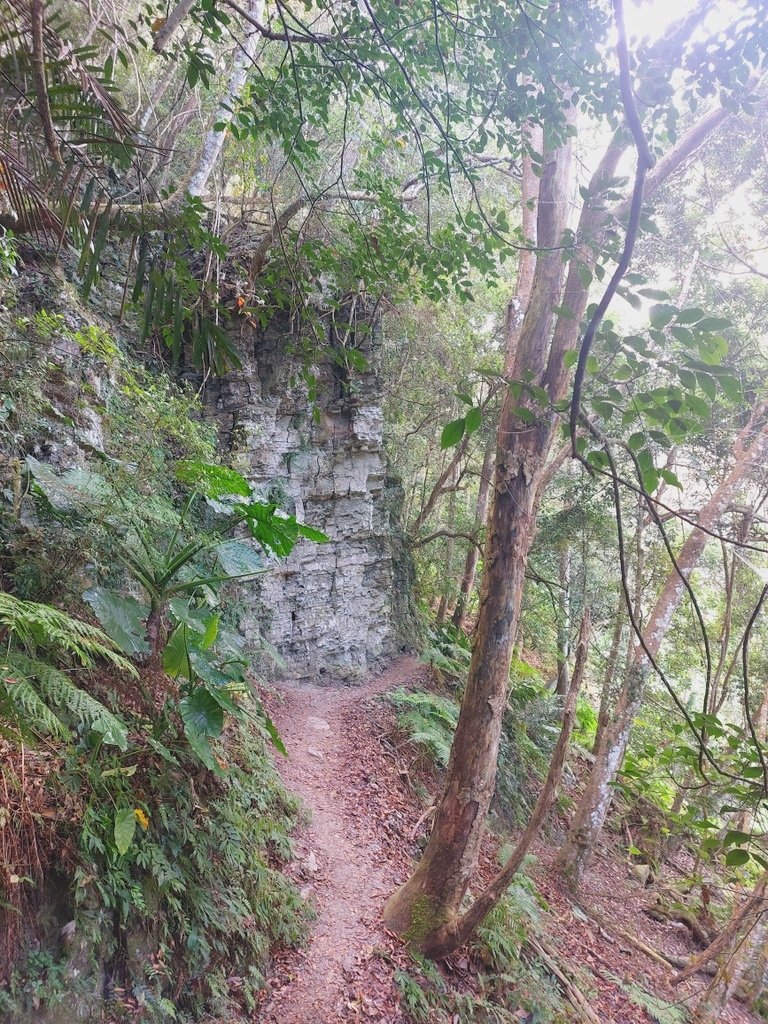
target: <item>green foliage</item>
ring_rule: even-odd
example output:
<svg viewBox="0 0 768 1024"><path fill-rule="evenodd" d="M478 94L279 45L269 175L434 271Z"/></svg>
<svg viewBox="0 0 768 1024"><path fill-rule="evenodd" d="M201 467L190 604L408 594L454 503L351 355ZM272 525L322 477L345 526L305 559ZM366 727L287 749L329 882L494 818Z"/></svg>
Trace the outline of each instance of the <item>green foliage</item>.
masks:
<svg viewBox="0 0 768 1024"><path fill-rule="evenodd" d="M263 986L271 945L295 945L303 940L308 912L299 895L275 866L292 856L291 830L297 820L297 805L281 785L265 751L263 737L250 726L235 724L228 739L229 768L225 777L199 773L195 757L173 723L167 707L153 721L130 718L131 746L119 757L103 747L94 754L81 747L63 749L58 770L47 781L48 798L55 804L65 798L74 812L57 826L62 840L75 845L75 863L68 862L69 883L56 900L63 922L75 921L75 933L112 966L106 982L115 990L110 1008L117 1014L123 1009L119 988L135 994L163 1021L189 1022L212 1016L231 1019L254 1008L258 990ZM11 1010L29 1009L32 998L43 1009L61 996L54 974L67 978L66 960L53 949L40 951L49 961L43 983L33 990L28 981L34 976L36 953L18 967L6 999ZM244 980L239 992L226 983L234 975Z"/></svg>
<svg viewBox="0 0 768 1024"><path fill-rule="evenodd" d="M551 1024L565 1020L563 1002L550 980L526 952L525 940L540 924L542 904L533 883L519 876L497 906L478 930L467 951L464 972L458 984L455 969L448 975L428 961L414 955L412 969L395 971L395 980L405 1007L414 1021L429 1024L434 1021L450 1024L457 1020L484 1022L490 1024L513 1024L524 1018L537 1024Z"/></svg>
<svg viewBox="0 0 768 1024"><path fill-rule="evenodd" d="M405 732L409 741L426 752L442 768L447 767L453 736L458 718L459 707L455 700L435 694L422 691L407 691L400 688L386 695L385 699L399 709L397 717L398 727Z"/></svg>
<svg viewBox="0 0 768 1024"><path fill-rule="evenodd" d="M546 773L549 756L559 732L559 703L544 684L539 673L524 662L516 659L511 668L510 687L500 741L495 796L498 809L510 820L524 823L537 795L538 783ZM395 690L384 698L398 708L397 723L409 741L439 767L446 769L459 712L459 696L469 663L469 639L450 625L429 632L429 645L421 657L441 671L458 691L457 696L424 691Z"/></svg>
<svg viewBox="0 0 768 1024"><path fill-rule="evenodd" d="M572 741L587 749L591 750L595 740L598 722L598 717L592 705L588 699L580 694L577 700L575 712L575 722L572 734Z"/></svg>

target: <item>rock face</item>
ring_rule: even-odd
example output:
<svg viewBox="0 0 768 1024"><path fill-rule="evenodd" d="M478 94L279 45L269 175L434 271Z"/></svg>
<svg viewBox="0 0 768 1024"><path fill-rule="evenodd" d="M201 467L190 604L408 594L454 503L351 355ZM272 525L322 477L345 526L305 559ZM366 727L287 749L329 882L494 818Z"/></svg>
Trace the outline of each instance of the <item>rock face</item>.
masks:
<svg viewBox="0 0 768 1024"><path fill-rule="evenodd" d="M401 648L399 633L401 581L395 592L395 577L403 574L396 564L396 544L389 495L385 490L386 462L383 450L382 394L376 371L377 331L359 331L355 347L337 344L309 374L298 354L299 340L286 321L270 324L266 329L244 328L239 345L243 368L207 385L205 407L219 425L223 444L231 450L232 466L247 476L265 500L276 501L300 520L324 532L330 540L324 545L302 540L287 561L275 565L272 572L241 590L241 625L249 641L261 634L276 650L284 664L276 670L294 677L341 679L354 683Z"/></svg>

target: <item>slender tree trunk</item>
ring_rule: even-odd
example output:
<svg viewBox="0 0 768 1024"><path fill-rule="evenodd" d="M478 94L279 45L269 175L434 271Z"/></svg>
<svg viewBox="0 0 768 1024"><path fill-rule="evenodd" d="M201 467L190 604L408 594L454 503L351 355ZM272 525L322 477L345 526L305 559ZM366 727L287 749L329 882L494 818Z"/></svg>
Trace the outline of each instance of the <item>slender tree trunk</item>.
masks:
<svg viewBox="0 0 768 1024"><path fill-rule="evenodd" d="M623 598L620 598L620 606L617 611L612 638L603 676L596 732L592 753L596 754L607 726L611 717L611 697L618 669L621 642L624 626L622 615L623 607Z"/></svg>
<svg viewBox="0 0 768 1024"><path fill-rule="evenodd" d="M735 908L728 923L716 940L673 979L673 984L677 985L711 960L716 959L716 972L712 981L702 994L691 1018L691 1024L716 1024L730 998L735 994L744 975L759 963L764 949L768 919L765 893L768 882L768 873L764 873L750 896L742 905Z"/></svg>
<svg viewBox="0 0 768 1024"><path fill-rule="evenodd" d="M455 521L456 493L455 488L451 493L448 509L447 523L449 534L446 539L442 593L439 604L436 619L438 625L443 625L446 619L449 600L449 591L453 589L454 584L453 575L453 568L455 549Z"/></svg>
<svg viewBox="0 0 768 1024"><path fill-rule="evenodd" d="M699 513L697 527L690 533L677 557L678 570L672 569L651 613L644 635L646 650L638 643L634 646L625 686L617 704L614 719L605 731L604 738L556 864L573 886L578 886L603 827L612 797L612 786L625 755L634 719L638 713L651 667L648 656L656 658L685 589L684 579L688 580L710 538L706 530L715 528L719 519L755 466L761 466L768 452L768 424L762 424L757 431L754 416L741 432L734 445L734 465Z"/></svg>
<svg viewBox="0 0 768 1024"><path fill-rule="evenodd" d="M514 400L506 389L500 417L493 503L485 549L482 593L474 647L444 787L427 848L412 876L388 901L384 913L386 924L423 952L445 955L451 946L443 938L459 916L462 901L476 866L495 777L500 731L527 562L534 535L537 501L556 426L554 418L526 396ZM607 182L615 176L618 162L627 145L625 133L616 133L591 180L576 232L579 259L571 259L564 288L561 292L563 265L559 251L569 194L570 144L545 157L538 212L539 246L532 295L528 303L510 377L542 385L552 404L562 401L568 389L569 373L564 354L578 345L581 321L586 309L589 285L583 282L582 266L595 267L595 244L608 223L629 213L629 200L607 211L604 195ZM656 165L646 178L646 196L650 196L727 117L725 110L705 114ZM533 422L524 422L515 413L522 403L533 413ZM552 333L554 307L565 307L567 315L559 313Z"/></svg>
<svg viewBox="0 0 768 1024"><path fill-rule="evenodd" d="M452 619L453 625L460 629L464 629L467 606L473 590L480 551L476 544L470 544L467 554L458 598ZM495 445L491 440L487 447L482 465L478 490L475 520L475 527L478 531L485 526L487 517L494 456L495 452Z"/></svg>
<svg viewBox="0 0 768 1024"><path fill-rule="evenodd" d="M560 545L559 558L560 589L558 597L557 648L556 660L557 664L557 676L555 686L556 695L563 696L568 692L568 667L570 635L570 613L571 553L570 543L564 542Z"/></svg>
<svg viewBox="0 0 768 1024"><path fill-rule="evenodd" d="M260 37L254 32L246 32L242 43L235 52L231 73L225 94L222 98L216 111L213 124L221 123L228 125L235 115L238 101L245 85L248 73L252 65ZM223 147L226 137L226 130L217 130L212 126L205 135L201 154L187 186L187 192L194 197L203 193ZM250 0L248 13L261 22L265 0ZM163 29L157 36L155 44L156 49ZM163 28L169 27L173 13ZM184 7L181 3L176 10Z"/></svg>

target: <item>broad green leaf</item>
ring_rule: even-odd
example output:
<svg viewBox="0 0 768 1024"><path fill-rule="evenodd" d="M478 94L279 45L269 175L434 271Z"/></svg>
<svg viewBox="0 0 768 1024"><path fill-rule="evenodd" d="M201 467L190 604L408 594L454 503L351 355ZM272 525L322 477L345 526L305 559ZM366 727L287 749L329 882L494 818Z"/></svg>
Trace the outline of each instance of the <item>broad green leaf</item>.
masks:
<svg viewBox="0 0 768 1024"><path fill-rule="evenodd" d="M110 485L103 477L84 469L72 469L62 474L58 473L49 466L28 455L25 461L35 483L53 508L63 512L77 512L93 515L102 510L116 498Z"/></svg>
<svg viewBox="0 0 768 1024"><path fill-rule="evenodd" d="M90 606L105 631L125 653L132 655L144 655L149 653L150 647L147 639L145 621L149 613L149 608L132 597L120 595L104 587L96 586L85 591L82 596Z"/></svg>
<svg viewBox="0 0 768 1024"><path fill-rule="evenodd" d="M136 825L136 819L132 808L122 808L117 811L115 815L114 826L114 837L116 849L120 855L124 855L130 847L134 837Z"/></svg>
<svg viewBox="0 0 768 1024"><path fill-rule="evenodd" d="M713 317L705 317L697 322L695 326L697 331L713 332L717 332L731 328L733 325L731 321L725 318Z"/></svg>
<svg viewBox="0 0 768 1024"><path fill-rule="evenodd" d="M751 841L751 834L738 830L728 830L725 835L723 842L723 846L742 846Z"/></svg>
<svg viewBox="0 0 768 1024"><path fill-rule="evenodd" d="M223 727L224 713L222 707L206 689L199 687L190 695L181 699L179 706L186 736L191 747L205 766L217 774L222 774L222 768L212 750L210 744L210 739L219 736Z"/></svg>
<svg viewBox="0 0 768 1024"><path fill-rule="evenodd" d="M253 547L239 540L228 540L216 545L214 549L218 561L224 573L229 576L240 577L263 572L265 568L264 560Z"/></svg>
<svg viewBox="0 0 768 1024"><path fill-rule="evenodd" d="M480 407L473 407L466 413L465 422L466 432L469 434L473 433L480 427L482 419L482 413Z"/></svg>
<svg viewBox="0 0 768 1024"><path fill-rule="evenodd" d="M696 324L706 316L705 312L699 308L689 308L681 311L677 314L676 321L678 324L685 325Z"/></svg>
<svg viewBox="0 0 768 1024"><path fill-rule="evenodd" d="M569 369L576 364L578 357L578 353L576 349L569 349L564 352L563 360L565 367Z"/></svg>
<svg viewBox="0 0 768 1024"><path fill-rule="evenodd" d="M677 308L665 303L661 303L651 307L649 314L650 323L655 329L660 329L668 325L678 313Z"/></svg>
<svg viewBox="0 0 768 1024"><path fill-rule="evenodd" d="M741 866L747 863L750 859L750 852L742 848L736 848L731 850L726 854L725 862L727 866Z"/></svg>
<svg viewBox="0 0 768 1024"><path fill-rule="evenodd" d="M644 446L646 439L645 433L637 432L631 435L628 440L628 445L633 451L637 451Z"/></svg>
<svg viewBox="0 0 768 1024"><path fill-rule="evenodd" d="M223 728L224 717L222 708L206 688L201 686L194 689L193 693L181 699L179 706L182 719L187 735L194 734L195 736L216 738L220 735Z"/></svg>
<svg viewBox="0 0 768 1024"><path fill-rule="evenodd" d="M447 423L443 429L440 442L440 448L445 449L454 446L460 442L463 436L465 429L465 418L463 417Z"/></svg>
<svg viewBox="0 0 768 1024"><path fill-rule="evenodd" d="M207 497L214 499L230 496L250 497L252 489L245 478L235 470L207 463L191 460L180 460L176 465L176 476L180 481L193 487Z"/></svg>
<svg viewBox="0 0 768 1024"><path fill-rule="evenodd" d="M171 634L162 653L162 660L163 668L168 675L174 678L181 676L191 679L192 671L188 638L188 629L185 623L181 623Z"/></svg>

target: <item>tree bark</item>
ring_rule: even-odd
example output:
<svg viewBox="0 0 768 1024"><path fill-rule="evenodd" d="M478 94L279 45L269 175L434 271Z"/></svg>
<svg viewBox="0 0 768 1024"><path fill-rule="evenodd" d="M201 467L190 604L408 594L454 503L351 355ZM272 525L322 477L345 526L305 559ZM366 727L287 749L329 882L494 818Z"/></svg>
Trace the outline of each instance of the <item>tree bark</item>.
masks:
<svg viewBox="0 0 768 1024"><path fill-rule="evenodd" d="M525 830L504 867L476 899L468 911L460 918L431 938L429 956L445 956L464 943L499 901L517 874L533 842L537 837L554 803L562 776L575 717L576 702L582 685L588 660L591 623L589 610L585 609L582 616L575 656L574 670L565 699L561 727L545 781Z"/></svg>
<svg viewBox="0 0 768 1024"><path fill-rule="evenodd" d="M755 466L761 466L768 454L768 422L757 427L754 415L737 437L733 450L734 464L699 513L697 525L688 536L677 558L677 568L671 570L656 601L644 633L645 649L638 641L634 646L625 685L618 701L613 721L608 726L564 844L555 863L573 887L578 887L603 826L612 798L612 785L621 766L629 741L632 725L640 706L651 667L649 656L656 658L685 589L684 580L688 580L710 538L706 530L713 528Z"/></svg>
<svg viewBox="0 0 768 1024"><path fill-rule="evenodd" d="M557 647L556 657L557 669L557 676L555 684L555 693L560 696L565 696L569 689L568 667L570 636L570 616L571 550L569 542L565 541L561 543L559 554L560 588L558 596Z"/></svg>
<svg viewBox="0 0 768 1024"><path fill-rule="evenodd" d="M417 947L427 952L435 935L455 922L476 864L493 789L501 724L527 560L534 533L536 481L545 463L553 432L550 418L541 416L535 424L524 424L516 414L516 404L507 388L503 401L498 436L493 504L490 520L480 610L472 658L443 793L429 842L415 873L390 899L384 911L388 926L409 939ZM516 350L512 375L519 379L527 368L541 379L564 268L557 246L565 225L571 157L570 143L548 156L541 182L538 224L540 244L546 248L537 261L532 293Z"/></svg>
<svg viewBox="0 0 768 1024"><path fill-rule="evenodd" d="M506 389L499 424L494 496L484 559L484 577L475 643L443 792L428 845L412 877L389 899L384 912L386 923L418 949L429 952L432 942L456 921L477 860L493 788L501 724L527 560L534 535L537 498L555 430L555 419L523 396L514 402ZM565 218L563 207L571 201L568 180L571 148L566 144L555 155L548 154L541 182L538 220L540 252L511 375L543 386L552 404L563 400L570 377L564 354L577 346L589 294L578 261L592 269L596 260L594 247L612 217L601 196L627 146L622 133L616 134L593 176L576 233L579 260L571 259L564 288L561 292L563 265L559 250ZM704 116L675 146L646 179L646 195L650 195L689 156L728 115L722 110ZM525 402L534 414L533 423L521 422L514 410ZM566 307L567 315L559 313L552 334L553 306Z"/></svg>
<svg viewBox="0 0 768 1024"><path fill-rule="evenodd" d="M452 618L453 625L460 629L464 628L467 607L474 585L480 550L476 544L471 544L468 549L458 598ZM487 446L481 470L478 492L475 519L475 527L478 531L484 527L487 519L495 446L492 440Z"/></svg>
<svg viewBox="0 0 768 1024"><path fill-rule="evenodd" d="M213 125L220 123L229 124L235 115L238 100L246 83L248 73L253 63L257 45L260 37L255 33L244 33L243 41L235 52L232 68L225 95L221 99L214 118ZM199 196L203 193L223 147L226 137L226 130L218 131L212 126L205 135L201 154L186 189L189 195ZM265 0L251 0L248 11L256 20L261 20ZM155 40L155 49L157 49L161 34L177 11L185 7L185 2L176 8ZM181 17L186 16L186 10Z"/></svg>
<svg viewBox="0 0 768 1024"><path fill-rule="evenodd" d="M672 980L675 986L716 958L716 970L713 980L701 995L691 1019L691 1024L716 1024L729 1000L736 992L743 977L760 956L765 940L767 910L765 896L768 873L764 873L749 898L739 907L735 908L730 920L717 939Z"/></svg>

